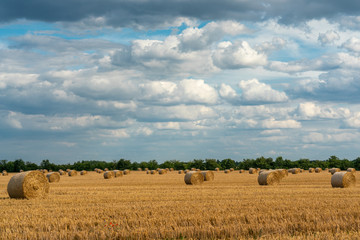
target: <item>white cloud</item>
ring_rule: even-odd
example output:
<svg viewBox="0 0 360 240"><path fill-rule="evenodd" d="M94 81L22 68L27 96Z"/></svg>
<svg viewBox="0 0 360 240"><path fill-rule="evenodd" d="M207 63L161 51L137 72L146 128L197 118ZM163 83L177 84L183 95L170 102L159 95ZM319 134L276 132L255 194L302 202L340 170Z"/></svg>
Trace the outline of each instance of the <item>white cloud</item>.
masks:
<svg viewBox="0 0 360 240"><path fill-rule="evenodd" d="M313 102L307 102L303 103L300 103L298 107L297 111L301 118L308 119L316 118L335 119L344 117L350 115L350 110L346 108L344 108L334 109L328 106L321 106L317 105Z"/></svg>
<svg viewBox="0 0 360 240"><path fill-rule="evenodd" d="M235 90L230 86L224 83L222 83L219 90L219 93L221 97L227 99L231 99L229 100L236 98L237 96L237 94Z"/></svg>
<svg viewBox="0 0 360 240"><path fill-rule="evenodd" d="M301 123L296 121L296 120L291 119L283 120L276 120L275 118L271 118L262 121L262 127L267 128L299 128L301 127Z"/></svg>
<svg viewBox="0 0 360 240"><path fill-rule="evenodd" d="M340 35L335 31L329 30L327 32L323 33L319 33L319 35L318 39L322 45L330 44L335 42L335 41L340 39Z"/></svg>
<svg viewBox="0 0 360 240"><path fill-rule="evenodd" d="M343 43L342 47L347 49L348 50L354 52L358 52L359 54L360 50L360 39L355 37L353 37L347 40L347 41Z"/></svg>
<svg viewBox="0 0 360 240"><path fill-rule="evenodd" d="M267 62L267 56L263 54L258 52L251 47L247 41L243 41L235 44L228 42L222 42L218 44L217 48L214 52L212 58L215 65L220 68L225 69L234 69L251 67L264 66Z"/></svg>
<svg viewBox="0 0 360 240"><path fill-rule="evenodd" d="M259 82L257 79L253 79L249 80L246 80L240 81L239 86L242 91L242 93L241 97L243 101L251 103L256 103L277 102L284 102L288 100L288 99L287 95L283 92L278 91L271 88L271 86L264 83Z"/></svg>

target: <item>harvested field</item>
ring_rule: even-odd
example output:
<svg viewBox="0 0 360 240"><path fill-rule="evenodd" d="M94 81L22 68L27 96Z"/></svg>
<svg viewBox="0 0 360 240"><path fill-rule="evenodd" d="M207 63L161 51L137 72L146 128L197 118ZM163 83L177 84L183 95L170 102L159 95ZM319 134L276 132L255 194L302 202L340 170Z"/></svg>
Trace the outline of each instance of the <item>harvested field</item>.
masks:
<svg viewBox="0 0 360 240"><path fill-rule="evenodd" d="M6 191L7 184L14 173L0 177L0 239L178 239L182 238L187 239L360 239L360 185L350 188L331 188L331 174L324 171L315 175L307 172L287 176L276 186L260 186L257 181L258 174L226 174L222 172L214 172L215 180L198 185L185 185L183 175L174 171L164 175L152 175L135 171L121 178L104 179L101 173L90 172L83 176L61 176L60 182L51 186L47 198L26 200L10 199ZM355 173L356 178L360 178L360 174Z"/></svg>

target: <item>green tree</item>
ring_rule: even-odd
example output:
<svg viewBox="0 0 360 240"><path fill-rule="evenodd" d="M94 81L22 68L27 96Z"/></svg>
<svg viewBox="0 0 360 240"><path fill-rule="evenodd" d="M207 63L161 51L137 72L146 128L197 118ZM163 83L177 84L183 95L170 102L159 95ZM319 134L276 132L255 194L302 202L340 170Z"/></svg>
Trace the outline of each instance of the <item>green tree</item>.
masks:
<svg viewBox="0 0 360 240"><path fill-rule="evenodd" d="M236 168L236 164L235 161L229 158L227 159L223 159L220 164L221 164L222 169L225 169Z"/></svg>
<svg viewBox="0 0 360 240"><path fill-rule="evenodd" d="M28 170L26 168L25 162L21 159L18 159L14 161L14 170L15 172L19 172L20 170L24 170L24 171Z"/></svg>
<svg viewBox="0 0 360 240"><path fill-rule="evenodd" d="M157 161L155 160L150 160L148 163L148 168L151 170L157 169L159 166Z"/></svg>
<svg viewBox="0 0 360 240"><path fill-rule="evenodd" d="M131 169L132 165L131 166L131 162L130 160L120 159L117 163L117 169L121 170L130 169Z"/></svg>
<svg viewBox="0 0 360 240"><path fill-rule="evenodd" d="M217 168L221 168L221 167L220 163L219 165L216 159L205 159L205 169L210 170L215 170Z"/></svg>

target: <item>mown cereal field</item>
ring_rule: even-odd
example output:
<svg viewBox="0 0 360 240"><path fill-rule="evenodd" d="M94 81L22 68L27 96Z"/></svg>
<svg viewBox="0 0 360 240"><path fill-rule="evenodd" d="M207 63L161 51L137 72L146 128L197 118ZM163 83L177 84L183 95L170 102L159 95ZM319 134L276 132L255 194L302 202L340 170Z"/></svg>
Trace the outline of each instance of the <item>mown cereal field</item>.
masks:
<svg viewBox="0 0 360 240"><path fill-rule="evenodd" d="M7 184L14 173L0 177L0 239L360 239L360 186L349 188L332 188L330 183L332 175L328 172L291 174L283 179L280 184L273 186L260 186L257 181L258 174L240 173L236 171L230 173L216 172L214 181L206 182L200 185L185 185L184 174L180 174L176 171L161 175L150 175L143 171L132 171L129 175L105 180L102 173L90 172L86 175L62 176L59 182L50 183L50 191L46 199L10 199L7 193ZM357 180L360 174L355 173Z"/></svg>

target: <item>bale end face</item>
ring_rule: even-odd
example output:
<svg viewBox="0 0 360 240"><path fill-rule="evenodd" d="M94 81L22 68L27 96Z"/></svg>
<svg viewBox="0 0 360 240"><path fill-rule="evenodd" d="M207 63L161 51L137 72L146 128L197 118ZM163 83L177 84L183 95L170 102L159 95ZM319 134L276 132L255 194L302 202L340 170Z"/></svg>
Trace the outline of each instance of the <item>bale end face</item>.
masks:
<svg viewBox="0 0 360 240"><path fill-rule="evenodd" d="M60 174L57 172L53 172L46 174L46 176L49 182L59 182L60 180Z"/></svg>
<svg viewBox="0 0 360 240"><path fill-rule="evenodd" d="M280 172L278 171L270 170L268 171L264 171L260 173L258 177L258 181L259 185L274 185L279 184L282 177Z"/></svg>
<svg viewBox="0 0 360 240"><path fill-rule="evenodd" d="M203 171L201 172L204 178L204 181L213 181L214 179L214 173L211 171Z"/></svg>

